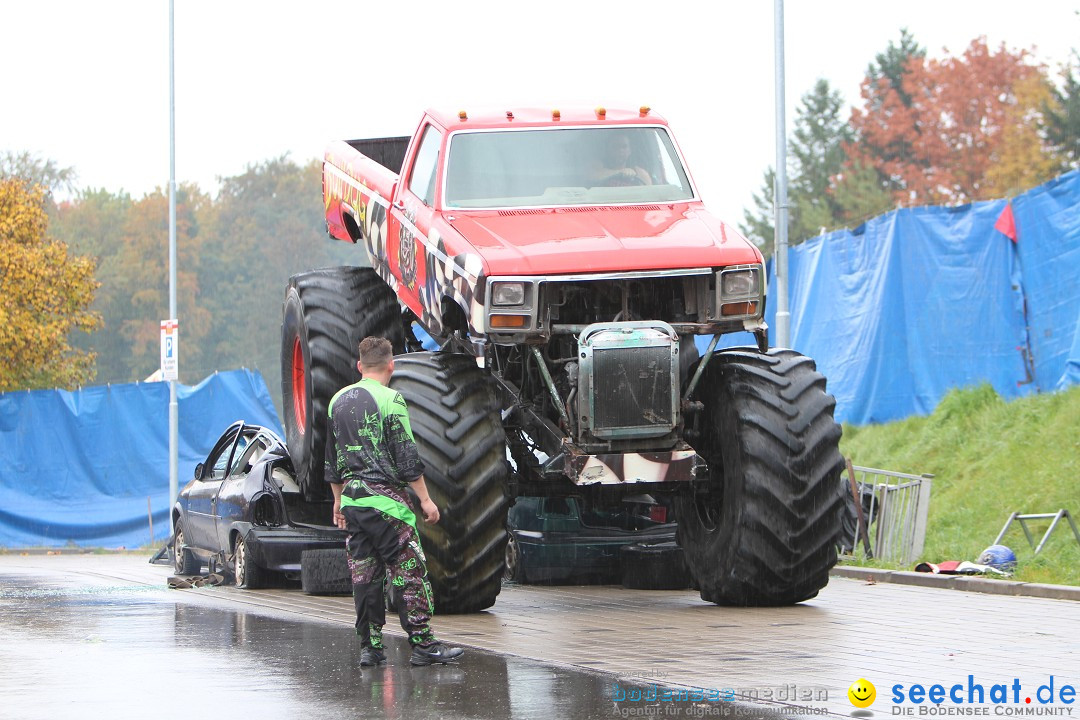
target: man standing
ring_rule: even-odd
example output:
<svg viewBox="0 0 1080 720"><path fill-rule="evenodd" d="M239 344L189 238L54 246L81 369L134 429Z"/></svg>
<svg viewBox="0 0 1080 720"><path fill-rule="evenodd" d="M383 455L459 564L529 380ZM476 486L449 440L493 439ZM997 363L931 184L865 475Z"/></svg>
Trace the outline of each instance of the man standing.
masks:
<svg viewBox="0 0 1080 720"><path fill-rule="evenodd" d="M357 617L356 631L361 640L361 666L374 666L386 660L381 633L385 623L384 582L388 570L402 628L408 633L412 650L410 661L414 666L448 662L464 654L462 648L451 648L437 641L429 625L433 605L424 556L416 529L416 517L407 500L406 487L412 487L420 501L420 510L425 522L438 523L439 511L428 494L423 474L424 469L411 430L406 404L400 393L387 387L394 368L392 346L387 339L369 336L360 343L358 368L364 379L339 391L330 402L325 460L325 476L334 491L334 524L349 531L347 545Z"/></svg>

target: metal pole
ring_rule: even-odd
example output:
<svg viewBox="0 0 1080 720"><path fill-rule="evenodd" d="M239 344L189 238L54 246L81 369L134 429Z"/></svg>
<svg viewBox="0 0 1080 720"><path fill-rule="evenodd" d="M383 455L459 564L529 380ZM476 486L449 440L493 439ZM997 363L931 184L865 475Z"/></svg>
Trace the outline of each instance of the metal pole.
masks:
<svg viewBox="0 0 1080 720"><path fill-rule="evenodd" d="M787 258L788 240L788 211L786 157L785 85L784 72L784 37L783 0L774 0L775 60L776 153L776 165L774 197L775 251L774 256L777 310L776 317L776 344L780 347L790 347Z"/></svg>
<svg viewBox="0 0 1080 720"><path fill-rule="evenodd" d="M174 0L169 0L169 120L170 130L169 145L170 165L169 188L169 318L177 318L176 279L177 252L176 245L176 192L175 169L175 94L174 71ZM171 519L178 492L178 410L176 380L169 380L169 504L170 530L174 531Z"/></svg>

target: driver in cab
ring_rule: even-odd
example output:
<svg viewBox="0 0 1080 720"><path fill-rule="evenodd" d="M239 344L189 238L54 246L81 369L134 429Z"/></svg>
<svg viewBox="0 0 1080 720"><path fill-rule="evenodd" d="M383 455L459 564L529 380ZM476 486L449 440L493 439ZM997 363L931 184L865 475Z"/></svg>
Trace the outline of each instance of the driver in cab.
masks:
<svg viewBox="0 0 1080 720"><path fill-rule="evenodd" d="M645 169L631 163L631 145L629 137L623 132L609 132L597 167L592 170L590 177L593 185L606 186L618 186L651 185L653 180Z"/></svg>

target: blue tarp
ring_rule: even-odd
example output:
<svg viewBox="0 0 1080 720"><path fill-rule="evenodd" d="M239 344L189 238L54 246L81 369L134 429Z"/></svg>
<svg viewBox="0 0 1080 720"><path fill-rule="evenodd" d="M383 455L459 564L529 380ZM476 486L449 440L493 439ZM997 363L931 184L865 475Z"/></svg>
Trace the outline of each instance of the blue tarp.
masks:
<svg viewBox="0 0 1080 720"><path fill-rule="evenodd" d="M1073 171L1012 200L1017 236L1016 243L994 227L1008 204L1004 199L952 208L928 207L895 210L871 220L854 231L844 230L816 237L791 248L789 255L790 346L815 359L837 401L836 419L855 424L878 423L931 412L950 389L988 382L1005 399L1080 383L1080 171ZM775 343L776 282L770 263L766 317ZM754 343L748 332L724 337L720 346Z"/></svg>
<svg viewBox="0 0 1080 720"><path fill-rule="evenodd" d="M1050 390L1080 381L1080 230L1080 170L1069 173L1019 196L1013 204L1018 236L1017 249L1019 253L1023 284L1026 296L1036 383L1041 390Z"/></svg>
<svg viewBox="0 0 1080 720"><path fill-rule="evenodd" d="M897 210L871 220L855 232L843 231L816 238L794 248L790 256L791 346L816 360L837 400L837 419L858 424L880 422L930 412L950 388L989 382L1006 397L1015 397L1025 372L1021 348L1024 344L1022 301L1011 282L1015 261L1012 243L992 227L1005 205L1002 200L953 209L930 207Z"/></svg>
<svg viewBox="0 0 1080 720"><path fill-rule="evenodd" d="M167 383L138 383L85 388L77 391L49 390L0 393L0 547L45 546L135 547L150 543L147 497L153 515L155 542L163 542L169 535L168 389ZM240 370L218 373L194 387L178 385L179 449L179 487L183 487L226 427L238 418L282 432L264 380L256 371Z"/></svg>

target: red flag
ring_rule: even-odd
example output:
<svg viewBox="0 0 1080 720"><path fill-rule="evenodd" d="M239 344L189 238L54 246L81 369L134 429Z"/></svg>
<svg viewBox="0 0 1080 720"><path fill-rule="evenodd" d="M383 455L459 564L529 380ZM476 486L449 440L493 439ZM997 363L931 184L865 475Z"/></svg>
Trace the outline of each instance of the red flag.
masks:
<svg viewBox="0 0 1080 720"><path fill-rule="evenodd" d="M1012 209L1011 202L1008 202L995 223L994 228L1011 239L1015 244L1017 241L1017 235L1014 215Z"/></svg>

